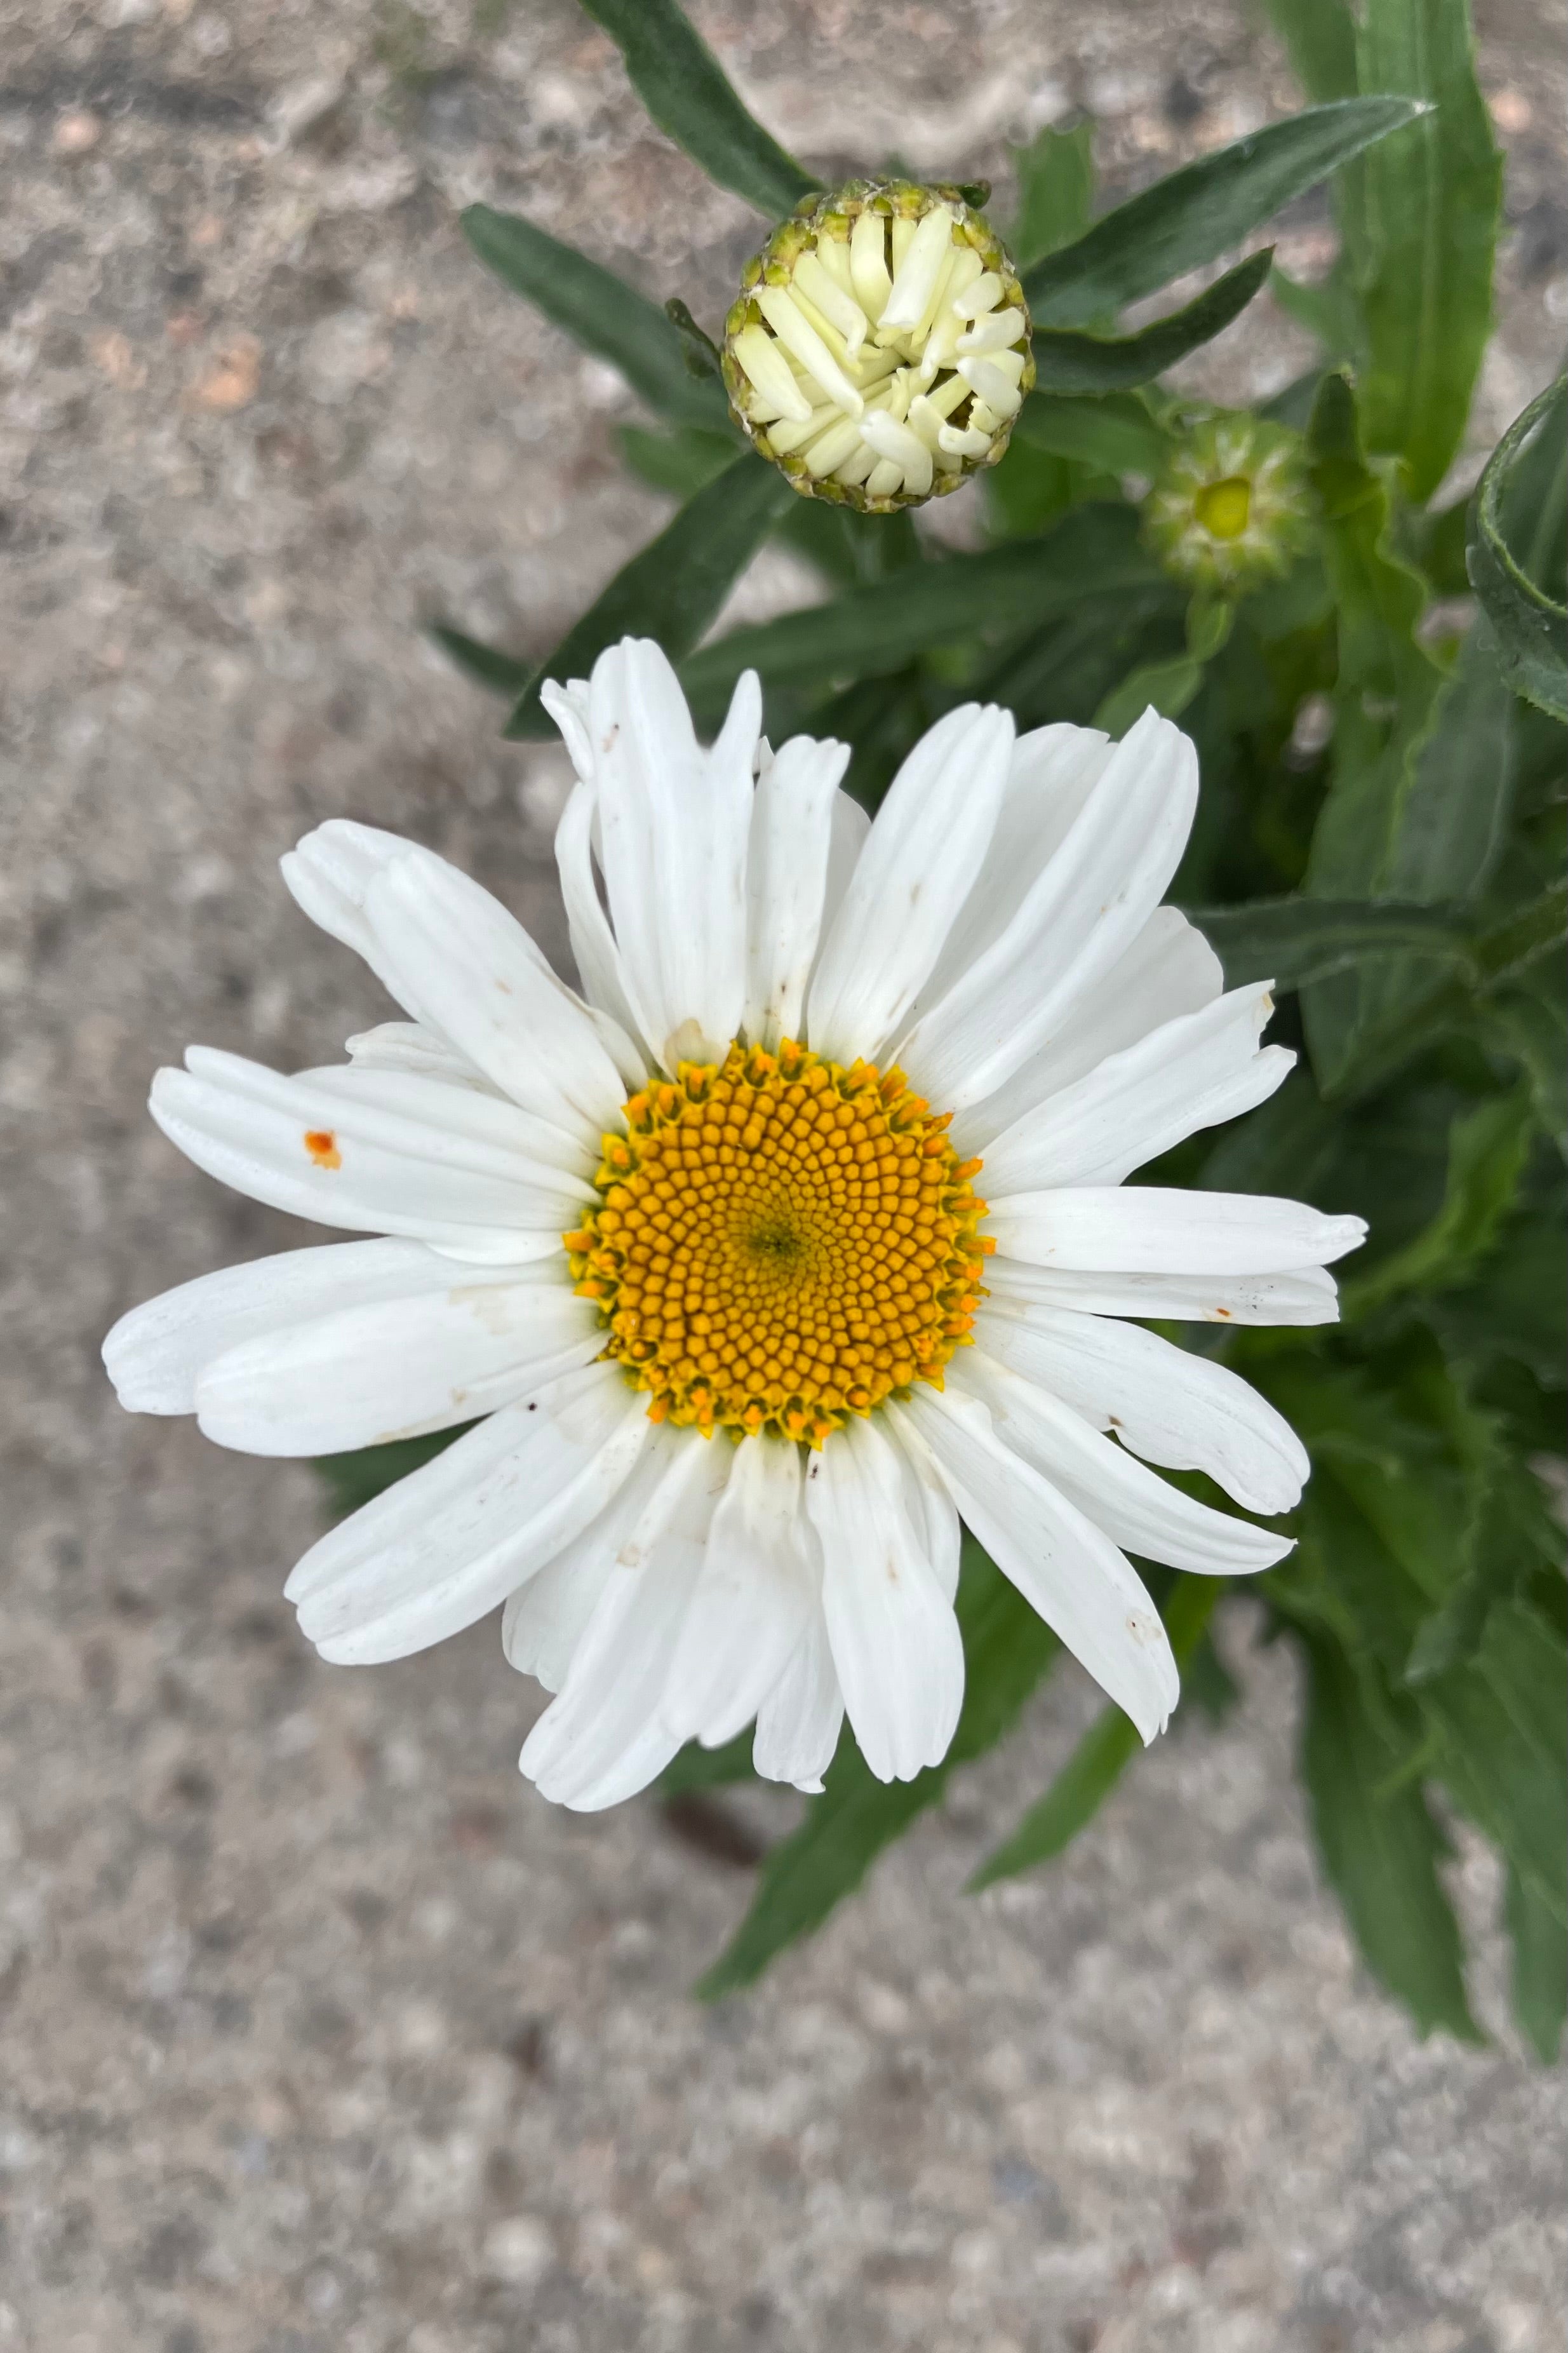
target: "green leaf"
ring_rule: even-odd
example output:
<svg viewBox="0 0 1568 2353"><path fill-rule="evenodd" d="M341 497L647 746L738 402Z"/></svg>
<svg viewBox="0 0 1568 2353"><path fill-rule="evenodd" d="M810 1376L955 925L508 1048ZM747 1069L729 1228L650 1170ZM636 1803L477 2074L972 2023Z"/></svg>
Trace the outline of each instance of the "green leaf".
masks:
<svg viewBox="0 0 1568 2353"><path fill-rule="evenodd" d="M469 1422L438 1432L315 1459L313 1465L327 1489L334 1518L346 1517L405 1476L427 1463L475 1425Z"/></svg>
<svg viewBox="0 0 1568 2353"><path fill-rule="evenodd" d="M1398 807L1389 854L1380 878L1400 898L1426 904L1477 897L1491 878L1506 837L1512 808L1516 763L1513 706L1472 632L1436 698L1430 732L1416 752L1409 786Z"/></svg>
<svg viewBox="0 0 1568 2353"><path fill-rule="evenodd" d="M1369 1969L1408 2009L1421 2035L1441 2027L1463 2042L1480 2042L1465 1994L1458 1926L1436 1871L1445 1847L1417 1779L1408 1777L1419 1752L1419 1725L1402 1726L1403 1739L1368 1715L1354 1671L1337 1647L1320 1638L1308 1641L1309 1679L1301 1766L1322 1861Z"/></svg>
<svg viewBox="0 0 1568 2353"><path fill-rule="evenodd" d="M681 673L694 707L710 713L721 707L740 671L753 666L768 686L804 685L821 689L895 670L915 654L1002 628L1016 633L1075 612L1089 599L1121 600L1132 591L1163 588L1164 579L1140 543L1136 514L1125 506L1106 502L1073 510L1044 537L909 567L889 579L826 603L732 632L689 659Z"/></svg>
<svg viewBox="0 0 1568 2353"><path fill-rule="evenodd" d="M1285 313L1318 339L1330 361L1343 362L1352 357L1358 338L1359 315L1342 273L1336 270L1321 281L1310 284L1294 280L1277 265L1270 273L1269 290Z"/></svg>
<svg viewBox="0 0 1568 2353"><path fill-rule="evenodd" d="M1540 958L1561 947L1568 934L1568 884L1559 880L1518 911L1476 935L1474 951L1479 966L1487 982L1495 987L1526 974Z"/></svg>
<svg viewBox="0 0 1568 2353"><path fill-rule="evenodd" d="M1167 438L1143 402L1131 393L1077 398L1037 390L1027 396L1014 425L1013 438L1056 455L1085 463L1106 474L1138 473L1152 476L1158 472L1167 448Z"/></svg>
<svg viewBox="0 0 1568 2353"><path fill-rule="evenodd" d="M1009 1728L1058 1652L1057 1640L978 1546L966 1535L957 1610L967 1662L964 1705L952 1745L941 1766L924 1770L910 1782L885 1784L875 1779L847 1733L819 1795L811 1800L798 1831L770 1852L763 1865L754 1901L730 1945L695 1989L701 1999L716 1999L752 1982L787 1945L818 1927L838 1903L857 1887L875 1859L919 1814L940 1799L952 1770L987 1751Z"/></svg>
<svg viewBox="0 0 1568 2353"><path fill-rule="evenodd" d="M651 487L686 501L733 464L737 453L734 438L725 434L688 427L663 433L633 424L619 427L616 436L628 468Z"/></svg>
<svg viewBox="0 0 1568 2353"><path fill-rule="evenodd" d="M1044 125L1028 145L1008 150L1017 176L1019 209L1005 242L1020 272L1082 236L1089 226L1094 189L1091 122L1084 119L1064 132Z"/></svg>
<svg viewBox="0 0 1568 2353"><path fill-rule="evenodd" d="M1193 351L1213 340L1242 312L1268 275L1273 248L1264 248L1227 272L1188 304L1134 334L1112 339L1068 330L1036 327L1032 341L1038 390L1047 393L1092 395L1135 388L1161 375Z"/></svg>
<svg viewBox="0 0 1568 2353"><path fill-rule="evenodd" d="M719 347L699 324L685 301L679 298L669 298L664 306L666 314L680 336L688 372L697 379L710 378L722 384L722 364Z"/></svg>
<svg viewBox="0 0 1568 2353"><path fill-rule="evenodd" d="M661 309L598 264L521 217L476 204L464 210L459 222L474 252L503 282L526 298L582 346L614 365L652 410L676 422L722 430L728 417L728 404L721 385L693 378L686 364L684 338Z"/></svg>
<svg viewBox="0 0 1568 2353"><path fill-rule="evenodd" d="M1306 111L1188 164L1098 220L1078 242L1034 265L1024 276L1024 289L1036 326L1082 326L1124 308L1187 272L1213 262L1338 166L1415 117L1415 101L1387 97L1354 100Z"/></svg>
<svg viewBox="0 0 1568 2353"><path fill-rule="evenodd" d="M1043 1798L1026 1812L1012 1835L986 1858L967 1883L972 1893L1005 1877L1016 1875L1059 1854L1096 1813L1141 1746L1137 1727L1114 1705L1098 1716ZM1178 1664L1184 1666L1204 1635L1221 1589L1219 1580L1184 1575L1178 1577L1162 1612Z"/></svg>
<svg viewBox="0 0 1568 2353"><path fill-rule="evenodd" d="M1444 1203L1433 1221L1407 1245L1364 1274L1352 1274L1341 1284L1342 1321L1351 1324L1405 1293L1439 1289L1462 1282L1489 1250L1513 1202L1531 1141L1532 1119L1529 1092L1523 1088L1484 1103L1454 1121L1450 1134L1447 1184Z"/></svg>
<svg viewBox="0 0 1568 2353"><path fill-rule="evenodd" d="M1525 1074L1537 1123L1568 1160L1568 1013L1559 991L1526 987L1500 993L1476 1008L1479 1033L1489 1047L1515 1060Z"/></svg>
<svg viewBox="0 0 1568 2353"><path fill-rule="evenodd" d="M1194 699L1203 683L1204 665L1188 654L1163 661L1141 665L1105 697L1095 712L1093 724L1119 741L1150 706L1169 719L1177 717Z"/></svg>
<svg viewBox="0 0 1568 2353"><path fill-rule="evenodd" d="M677 663L689 651L717 614L735 580L795 494L783 474L749 451L693 497L659 535L625 566L536 671L502 732L512 739L546 736L553 731L538 696L544 679L587 677L598 654L628 634L653 638Z"/></svg>
<svg viewBox="0 0 1568 2353"><path fill-rule="evenodd" d="M1420 905L1334 901L1291 897L1184 910L1219 954L1229 987L1271 978L1280 990L1299 988L1375 960L1414 952L1468 965L1471 940L1452 916Z"/></svg>
<svg viewBox="0 0 1568 2353"><path fill-rule="evenodd" d="M731 1740L711 1750L691 1741L680 1749L658 1777L656 1786L660 1795L668 1797L691 1790L728 1785L754 1778L752 1759L754 1727L749 1725Z"/></svg>
<svg viewBox="0 0 1568 2353"><path fill-rule="evenodd" d="M674 0L582 0L583 6L621 48L631 79L653 121L717 184L732 191L772 220L788 213L819 185L747 112L715 58Z"/></svg>
<svg viewBox="0 0 1568 2353"><path fill-rule="evenodd" d="M1287 45L1291 65L1310 98L1319 102L1352 97L1357 90L1354 19L1345 0L1268 0L1268 12Z"/></svg>
<svg viewBox="0 0 1568 2353"><path fill-rule="evenodd" d="M458 670L485 690L512 701L526 686L532 674L532 666L525 660L488 646L445 624L431 624L427 633L445 650Z"/></svg>
<svg viewBox="0 0 1568 2353"><path fill-rule="evenodd" d="M1516 1599L1493 1605L1474 1663L1467 1662L1420 1686L1417 1696L1423 1716L1436 1736L1431 1767L1463 1811L1500 1846L1536 1898L1561 1924L1568 1919L1568 1736L1564 1698L1568 1670L1562 1633L1528 1603Z"/></svg>
<svg viewBox="0 0 1568 2353"><path fill-rule="evenodd" d="M1568 2003L1568 1936L1547 1905L1539 1900L1517 1871L1510 1867L1506 1884L1505 1918L1512 1947L1511 1998L1514 2015L1521 2030L1544 2064L1552 2064L1558 2055Z"/></svg>
<svg viewBox="0 0 1568 2353"><path fill-rule="evenodd" d="M1489 625L1491 647L1502 676L1512 690L1557 720L1568 719L1568 607L1531 576L1503 538L1503 504L1515 470L1522 465L1537 435L1562 437L1560 412L1568 397L1568 376L1563 376L1531 403L1503 436L1482 474L1472 503L1467 554L1468 573Z"/></svg>
<svg viewBox="0 0 1568 2353"><path fill-rule="evenodd" d="M1341 182L1339 212L1349 271L1364 322L1357 379L1365 444L1374 453L1398 456L1408 496L1422 502L1436 490L1460 444L1490 325L1493 251L1501 191L1501 160L1477 79L1467 0L1365 0L1356 29L1356 85L1362 93L1394 91L1428 101L1429 112L1358 160Z"/></svg>

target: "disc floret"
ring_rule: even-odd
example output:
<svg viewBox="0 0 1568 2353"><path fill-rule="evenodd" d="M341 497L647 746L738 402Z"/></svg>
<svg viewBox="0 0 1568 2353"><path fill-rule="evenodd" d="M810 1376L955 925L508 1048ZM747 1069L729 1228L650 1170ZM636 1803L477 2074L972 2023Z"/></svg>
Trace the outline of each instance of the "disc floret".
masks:
<svg viewBox="0 0 1568 2353"><path fill-rule="evenodd" d="M957 187L893 180L861 180L803 204L746 267L741 294L726 320L722 367L733 413L762 454L781 467L798 491L869 512L886 512L945 493L1005 453L1013 420L1035 381L1027 308L1013 265L994 232Z"/></svg>
<svg viewBox="0 0 1568 2353"><path fill-rule="evenodd" d="M733 1043L721 1064L680 1064L675 1079L636 1092L625 1104L626 1134L606 1135L596 1183L603 1202L565 1241L576 1291L597 1304L606 1328L605 1356L618 1359L636 1387L649 1395L649 1419L742 1436L767 1431L812 1445L920 1379L942 1387L942 1367L969 1336L990 1241L976 1231L986 1205L972 1191L980 1161L960 1162L945 1135L951 1115L933 1115L900 1072L858 1061L845 1069L787 1039L775 1054Z"/></svg>

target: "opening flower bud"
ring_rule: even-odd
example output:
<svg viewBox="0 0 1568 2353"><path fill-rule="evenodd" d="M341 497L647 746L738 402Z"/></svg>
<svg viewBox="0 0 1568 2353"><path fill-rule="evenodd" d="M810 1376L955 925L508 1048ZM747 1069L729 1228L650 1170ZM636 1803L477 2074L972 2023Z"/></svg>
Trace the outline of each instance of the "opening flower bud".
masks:
<svg viewBox="0 0 1568 2353"><path fill-rule="evenodd" d="M1150 546L1168 571L1189 586L1236 595L1287 571L1305 543L1312 506L1299 437L1285 428L1246 415L1217 414L1200 420L1178 436L1144 506L1144 531Z"/></svg>
<svg viewBox="0 0 1568 2353"><path fill-rule="evenodd" d="M869 512L889 512L944 493L1003 455L1017 411L1034 382L1028 312L1010 259L989 225L955 186L863 180L804 203L749 264L724 331L723 372L732 411L758 450L783 470L798 491Z"/></svg>

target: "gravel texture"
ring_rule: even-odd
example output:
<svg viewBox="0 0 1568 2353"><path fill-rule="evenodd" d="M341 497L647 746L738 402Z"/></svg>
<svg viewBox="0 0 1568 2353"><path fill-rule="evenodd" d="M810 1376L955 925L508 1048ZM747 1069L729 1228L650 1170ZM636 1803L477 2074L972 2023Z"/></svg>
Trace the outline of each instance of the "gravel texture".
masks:
<svg viewBox="0 0 1568 2353"><path fill-rule="evenodd" d="M0 1683L0 2353L1546 2353L1560 2346L1562 2106L1508 2030L1494 1944L1476 1990L1494 2046L1424 2045L1358 1973L1312 1862L1290 1767L1296 1687L1241 1603L1225 1628L1246 1700L1224 1730L1184 1719L1053 1873L969 1901L963 1873L1041 1785L1093 1705L1072 1672L878 1872L867 1894L749 1999L703 2011L684 1992L745 1904L747 1874L643 1800L594 1820L546 1809L512 1769L538 1695L505 1669L492 1624L409 1664L362 1674L322 1667L296 1637L279 1587L322 1508L310 1472L219 1454L185 1426L121 1417L96 1359L110 1318L169 1282L308 1237L186 1168L143 1117L147 1076L195 1037L292 1067L327 1059L379 1009L371 979L293 912L273 861L307 825L344 812L407 830L483 876L560 950L548 843L563 786L559 754L500 746L488 706L420 644L433 612L539 651L662 512L617 470L618 385L483 277L453 227L470 195L510 203L712 317L756 227L649 131L604 38L566 1L0 0L0 701L5 1282L3 1424L10 1576ZM1293 103L1276 48L1239 6L1122 1L701 1L697 16L779 132L822 164L899 151L914 166L1005 174L1002 141L1082 102L1099 114L1103 172L1121 189ZM1483 439L1546 377L1568 316L1568 220L1561 201L1562 9L1483 4L1485 80L1512 151L1504 326L1477 414ZM1204 364L1214 388L1283 382L1301 349L1279 321L1231 335ZM809 592L802 574L765 558L736 599L753 612ZM1308 202L1286 224L1285 253L1309 271L1328 254L1326 209ZM1461 1849L1458 1893L1483 1923L1498 1895L1488 1858ZM760 1793L737 1802L742 1830L771 1834L794 1801Z"/></svg>

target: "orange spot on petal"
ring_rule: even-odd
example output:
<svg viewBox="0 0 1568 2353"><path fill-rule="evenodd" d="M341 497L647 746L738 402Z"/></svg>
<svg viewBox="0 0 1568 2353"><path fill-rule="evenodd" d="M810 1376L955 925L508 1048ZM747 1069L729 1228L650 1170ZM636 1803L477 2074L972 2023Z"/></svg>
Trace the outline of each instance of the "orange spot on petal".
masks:
<svg viewBox="0 0 1568 2353"><path fill-rule="evenodd" d="M341 1168L342 1155L333 1131L305 1131L303 1138L305 1147L311 1160L317 1166L331 1170Z"/></svg>

